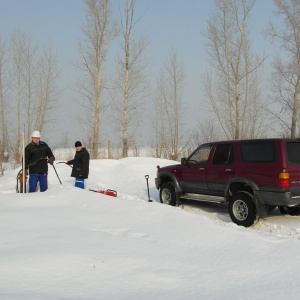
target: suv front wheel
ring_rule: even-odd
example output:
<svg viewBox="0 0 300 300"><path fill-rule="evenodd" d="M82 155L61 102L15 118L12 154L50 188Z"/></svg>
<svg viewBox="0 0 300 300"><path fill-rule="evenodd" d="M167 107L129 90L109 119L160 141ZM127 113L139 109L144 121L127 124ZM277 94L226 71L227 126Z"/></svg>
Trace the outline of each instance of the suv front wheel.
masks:
<svg viewBox="0 0 300 300"><path fill-rule="evenodd" d="M161 203L170 205L175 206L176 204L176 199L175 190L172 184L168 183L163 183L160 189L160 201Z"/></svg>
<svg viewBox="0 0 300 300"><path fill-rule="evenodd" d="M232 198L229 203L229 213L232 220L232 221L238 225L242 226L247 227L251 226L254 222L256 218L256 210L253 202L251 197L247 194L242 192L240 192L235 195Z"/></svg>

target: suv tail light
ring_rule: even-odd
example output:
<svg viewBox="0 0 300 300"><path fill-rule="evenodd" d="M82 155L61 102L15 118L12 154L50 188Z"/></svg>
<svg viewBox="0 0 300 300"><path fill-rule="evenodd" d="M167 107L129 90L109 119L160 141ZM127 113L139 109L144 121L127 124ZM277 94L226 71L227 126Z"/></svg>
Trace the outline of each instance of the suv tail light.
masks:
<svg viewBox="0 0 300 300"><path fill-rule="evenodd" d="M288 188L290 187L289 178L289 173L283 172L284 173L279 173L279 187L282 188Z"/></svg>

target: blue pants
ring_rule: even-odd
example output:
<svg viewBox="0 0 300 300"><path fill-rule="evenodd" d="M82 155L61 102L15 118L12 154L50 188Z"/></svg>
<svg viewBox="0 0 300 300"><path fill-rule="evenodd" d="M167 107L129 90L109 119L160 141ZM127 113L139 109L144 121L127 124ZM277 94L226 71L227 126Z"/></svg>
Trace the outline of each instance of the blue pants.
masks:
<svg viewBox="0 0 300 300"><path fill-rule="evenodd" d="M32 192L36 192L37 185L38 181L40 185L40 191L42 192L46 191L48 187L47 178L47 173L34 173L29 175L29 193Z"/></svg>
<svg viewBox="0 0 300 300"><path fill-rule="evenodd" d="M76 177L75 180L75 187L77 187L83 189L84 189L84 178L78 177Z"/></svg>

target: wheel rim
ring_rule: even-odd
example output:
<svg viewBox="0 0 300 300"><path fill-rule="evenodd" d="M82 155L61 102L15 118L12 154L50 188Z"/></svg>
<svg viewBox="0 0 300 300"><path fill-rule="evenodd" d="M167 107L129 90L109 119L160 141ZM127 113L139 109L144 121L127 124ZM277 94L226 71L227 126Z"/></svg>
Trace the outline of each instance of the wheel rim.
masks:
<svg viewBox="0 0 300 300"><path fill-rule="evenodd" d="M168 204L170 203L171 199L171 192L167 189L163 189L162 194L161 193L163 203Z"/></svg>
<svg viewBox="0 0 300 300"><path fill-rule="evenodd" d="M234 202L232 209L233 213L237 220L242 221L243 221L247 218L248 214L248 208L247 204L243 201L242 200L238 200Z"/></svg>

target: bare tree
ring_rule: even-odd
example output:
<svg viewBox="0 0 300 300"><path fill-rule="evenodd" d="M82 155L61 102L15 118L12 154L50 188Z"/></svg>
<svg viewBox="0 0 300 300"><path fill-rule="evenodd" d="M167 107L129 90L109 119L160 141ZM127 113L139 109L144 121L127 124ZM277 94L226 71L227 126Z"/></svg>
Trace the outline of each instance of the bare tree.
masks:
<svg viewBox="0 0 300 300"><path fill-rule="evenodd" d="M32 37L29 33L25 38L25 43L23 46L23 58L22 79L24 83L24 87L25 94L24 98L25 100L25 104L27 131L27 140L30 141L30 135L33 129L39 130L39 128L33 128L33 122L32 118L36 109L35 99L36 95L35 93L37 88L36 84L37 74L38 49L38 45L32 41Z"/></svg>
<svg viewBox="0 0 300 300"><path fill-rule="evenodd" d="M118 58L117 62L118 64L117 77L115 81L117 95L114 95L113 108L116 114L116 125L118 130L122 130L123 157L127 157L129 148L132 144L134 139L135 133L141 120L142 114L141 107L143 103L142 100L146 93L145 78L143 72L147 65L147 62L144 57L144 52L146 45L146 41L145 37L135 38L134 29L139 21L135 21L134 15L135 11L135 0L126 0L124 16L121 20L122 42L122 48L123 56ZM121 98L117 96L121 94Z"/></svg>
<svg viewBox="0 0 300 300"><path fill-rule="evenodd" d="M0 39L0 163L2 163L5 157L4 153L8 151L7 126L7 107L8 109L7 102L8 102L7 95L9 89L8 72L8 59L7 55L6 44Z"/></svg>
<svg viewBox="0 0 300 300"><path fill-rule="evenodd" d="M56 56L50 43L45 47L44 51L40 53L38 46L33 40L30 34L24 34L18 29L13 32L11 36L11 49L12 56L11 63L12 89L13 103L12 108L16 122L15 123L16 135L10 137L14 140L13 147L13 151L16 161L20 162L20 156L21 130L22 132L21 124L26 125L27 140L30 141L30 135L33 129L42 131L46 123L52 120L51 113L60 91L57 86L57 82L59 78L58 62Z"/></svg>
<svg viewBox="0 0 300 300"><path fill-rule="evenodd" d="M179 60L175 51L171 50L167 61L163 70L161 71L160 76L157 82L157 92L155 100L155 113L156 117L154 125L155 129L156 151L157 156L164 156L177 161L184 146L183 133L183 94L185 75L183 65Z"/></svg>
<svg viewBox="0 0 300 300"><path fill-rule="evenodd" d="M209 142L217 141L222 139L222 135L220 130L219 129L216 125L214 120L212 119L204 119L200 121L199 120L196 129L194 129L191 135L191 146L194 148L198 147L201 144Z"/></svg>
<svg viewBox="0 0 300 300"><path fill-rule="evenodd" d="M299 112L300 90L300 4L299 0L274 0L276 7L275 15L284 19L285 28L280 27L280 28L271 23L265 31L266 36L270 37L272 41L276 40L280 42L282 48L286 54L284 59L278 56L275 59L273 64L272 85L272 90L275 102L280 104L280 113L275 114L277 119L279 119L285 130L290 130L290 136L294 138L299 134Z"/></svg>
<svg viewBox="0 0 300 300"><path fill-rule="evenodd" d="M101 101L101 95L103 87L103 65L105 58L108 43L117 36L116 24L112 21L111 10L111 0L85 0L86 10L86 23L83 25L82 30L84 36L84 40L79 43L79 50L81 57L81 62L76 66L86 74L85 80L80 83L79 90L83 98L82 105L85 109L86 115L82 121L88 128L92 129L92 147L91 158L98 158L99 139L100 131L100 114L103 108L103 105Z"/></svg>
<svg viewBox="0 0 300 300"><path fill-rule="evenodd" d="M42 56L39 60L37 66L38 69L37 74L36 106L35 123L34 128L42 131L46 123L54 119L50 114L53 109L59 94L61 93L57 86L57 81L59 77L60 73L58 66L58 62L53 50L52 46L49 44L45 49Z"/></svg>
<svg viewBox="0 0 300 300"><path fill-rule="evenodd" d="M265 130L264 124L266 117L263 108L265 104L262 100L261 92L259 86L259 69L264 59L254 55L251 51L251 43L249 39L249 26L248 22L255 0L215 0L216 9L209 19L208 24L207 31L205 35L208 41L207 50L211 62L212 70L211 74L207 73L204 83L204 88L212 106L214 112L226 137L236 139L250 137L250 138L257 137L264 134Z"/></svg>
<svg viewBox="0 0 300 300"><path fill-rule="evenodd" d="M24 46L25 48L25 37L19 28L13 32L12 31L11 38L10 47L12 55L11 60L11 66L12 88L12 96L14 100L13 102L15 107L13 116L14 120L16 134L10 136L12 143L12 150L15 161L19 164L21 163L21 134L22 130L21 126L22 122L21 116L22 100L22 93L24 89L24 82L22 81Z"/></svg>

